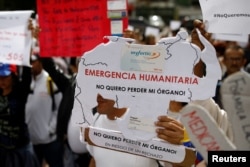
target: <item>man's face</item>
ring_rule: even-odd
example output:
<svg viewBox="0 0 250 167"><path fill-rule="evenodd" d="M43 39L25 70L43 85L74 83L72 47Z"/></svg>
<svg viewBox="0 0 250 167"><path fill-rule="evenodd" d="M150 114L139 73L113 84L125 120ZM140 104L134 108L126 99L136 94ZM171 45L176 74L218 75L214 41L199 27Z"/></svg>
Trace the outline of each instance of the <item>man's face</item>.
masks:
<svg viewBox="0 0 250 167"><path fill-rule="evenodd" d="M99 93L97 96L97 104L98 102L97 109L98 113L103 114L109 114L113 112L115 108L114 107L115 101L111 99L107 99L103 98L103 95L102 97Z"/></svg>
<svg viewBox="0 0 250 167"><path fill-rule="evenodd" d="M227 69L227 73L230 74L240 71L241 68L245 65L246 61L246 59L244 57L244 53L242 51L233 49L228 49L225 54L224 59L223 61Z"/></svg>
<svg viewBox="0 0 250 167"><path fill-rule="evenodd" d="M36 60L31 62L32 67L31 71L32 71L33 76L36 76L40 74L42 70L43 69L42 64L39 60Z"/></svg>

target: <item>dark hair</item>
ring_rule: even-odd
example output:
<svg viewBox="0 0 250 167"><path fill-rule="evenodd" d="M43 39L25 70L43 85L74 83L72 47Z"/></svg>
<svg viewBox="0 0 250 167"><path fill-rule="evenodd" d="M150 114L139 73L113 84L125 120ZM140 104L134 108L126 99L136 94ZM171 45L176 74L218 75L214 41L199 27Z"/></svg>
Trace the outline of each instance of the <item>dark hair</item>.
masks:
<svg viewBox="0 0 250 167"><path fill-rule="evenodd" d="M230 45L226 47L225 50L224 57L225 57L227 52L229 51L227 50L233 50L238 51L242 53L243 58L247 58L245 56L245 51L241 46L237 45Z"/></svg>

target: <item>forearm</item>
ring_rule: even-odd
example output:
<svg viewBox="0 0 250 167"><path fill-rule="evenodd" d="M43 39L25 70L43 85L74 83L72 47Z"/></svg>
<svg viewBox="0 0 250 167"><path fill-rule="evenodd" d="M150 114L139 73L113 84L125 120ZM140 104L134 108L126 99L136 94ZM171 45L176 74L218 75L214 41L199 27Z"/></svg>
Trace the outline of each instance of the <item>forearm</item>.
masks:
<svg viewBox="0 0 250 167"><path fill-rule="evenodd" d="M43 67L49 74L52 79L55 83L59 89L60 91L64 92L70 84L70 79L57 67L52 58L46 57L47 58L42 58Z"/></svg>

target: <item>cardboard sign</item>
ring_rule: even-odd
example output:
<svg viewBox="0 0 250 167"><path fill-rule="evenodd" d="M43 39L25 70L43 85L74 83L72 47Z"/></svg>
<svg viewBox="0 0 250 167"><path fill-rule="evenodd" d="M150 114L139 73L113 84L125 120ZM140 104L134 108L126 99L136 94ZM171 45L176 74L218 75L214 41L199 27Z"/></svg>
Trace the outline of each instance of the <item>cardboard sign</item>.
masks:
<svg viewBox="0 0 250 167"><path fill-rule="evenodd" d="M218 128L217 124L206 109L200 106L192 104L189 104L181 110L181 121L186 129L189 136L196 149L201 153L203 157L206 161L207 163L208 151L225 150L232 150L236 149L233 143L228 139L223 131L219 128Z"/></svg>
<svg viewBox="0 0 250 167"><path fill-rule="evenodd" d="M223 82L221 86L222 103L224 107L228 114L228 116L232 125L234 136L234 142L238 150L249 150L250 148L250 111L249 113L250 105L250 76L247 72L241 71L236 73L229 76Z"/></svg>
<svg viewBox="0 0 250 167"><path fill-rule="evenodd" d="M39 17L39 25L42 29L39 36L40 44L40 52L41 56L57 56L70 57L81 56L84 52L92 49L103 40L103 36L110 35L110 21L107 17L107 0L96 0L88 1L76 0L72 1L50 0L37 0L38 13Z"/></svg>
<svg viewBox="0 0 250 167"><path fill-rule="evenodd" d="M30 52L32 43L32 39L31 32L28 28L28 21L33 11L6 11L4 12L0 12L0 51L1 49L0 56L0 62L3 63L14 64L19 65L30 66Z"/></svg>
<svg viewBox="0 0 250 167"><path fill-rule="evenodd" d="M190 166L194 164L195 158L195 151L191 148L187 148L182 145L173 145L163 141L157 139L150 141L142 141L132 140L124 137L121 133L116 131L112 131L91 127L85 129L85 137L84 137L89 144L105 148L114 150L128 153L142 156L154 159L161 161L165 161L180 165Z"/></svg>
<svg viewBox="0 0 250 167"><path fill-rule="evenodd" d="M197 99L206 99L215 95L215 88L218 80L221 76L221 70L214 47L198 32L199 37L205 48L201 51L199 47L187 41L188 35L186 31L180 31L176 37L165 38L160 40L156 45L151 46L147 45L133 44L129 43L134 39L111 36L108 43L101 43L92 50L85 53L81 58L76 79L77 80L74 105L72 112L72 118L77 125L86 128L94 126L94 118L91 110L97 105L96 97L99 93L106 99L111 99L115 101L115 106L119 108L127 108L126 114L114 121L118 128L118 136L108 129L104 129L91 131L89 135L85 135L91 142L90 143L97 146L149 157L148 150L144 150L144 155L143 150L134 153L127 145L118 141L114 140L103 139L103 134L107 134L123 140L131 140L143 143L149 142L159 148L158 151L164 150L160 143L155 143L156 133L154 123L159 115L166 115L170 99L174 100L187 102ZM198 63L201 58L206 65L206 77L200 78L193 74L194 66ZM176 157L174 155L165 157L163 160L174 162L181 163L180 158L186 159L187 154L180 154ZM164 154L156 153L160 156L150 156L150 158L158 159L168 153L164 152ZM122 149L116 149L111 145L122 145ZM180 149L178 153L184 153ZM190 164L194 163L193 158ZM176 147L168 145L167 147Z"/></svg>
<svg viewBox="0 0 250 167"><path fill-rule="evenodd" d="M91 111L97 104L96 99L98 92L105 98L111 99L115 100L117 106L129 108L124 119L118 119L117 124L124 135L128 138L144 140L149 140L157 135L153 130L152 123L156 121L159 115L166 115L170 99L187 102L198 99L206 99L214 95L217 82L221 75L221 70L214 47L202 36L198 33L205 49L202 51L195 45L185 40L188 36L187 31L180 31L176 37L166 38L160 40L157 45L152 46L136 44L130 44L126 42L132 39L117 37L108 37L110 41L106 43L99 44L96 48L84 54L81 59L77 76L77 84L75 92L75 101L73 111L73 118L77 125L85 127L93 124L93 116ZM206 77L200 78L193 74L193 69L195 65L201 58L206 65ZM140 124L135 125L131 121L132 117L140 120ZM147 127L152 127L150 133Z"/></svg>

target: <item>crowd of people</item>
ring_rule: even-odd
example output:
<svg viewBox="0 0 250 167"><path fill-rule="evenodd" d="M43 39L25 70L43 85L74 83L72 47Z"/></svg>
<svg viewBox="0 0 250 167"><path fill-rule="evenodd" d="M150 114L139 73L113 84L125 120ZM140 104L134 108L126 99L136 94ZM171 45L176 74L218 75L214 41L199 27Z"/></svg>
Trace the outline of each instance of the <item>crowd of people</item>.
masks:
<svg viewBox="0 0 250 167"><path fill-rule="evenodd" d="M68 142L68 127L74 102L75 84L75 78L77 74L78 58L59 58L66 66L66 72L57 62L55 58L44 58L40 56L38 52L32 51L30 58L32 67L19 66L10 64L0 63L0 156L0 167L40 167L48 165L50 167L78 167L123 166L169 166L169 163L158 162L151 159L126 153L118 153L114 151L88 145L82 152L78 152L71 148ZM249 73L250 61L250 41L243 47L236 41L222 41L211 39L211 34L207 34L203 23L196 20L194 23L194 28L199 28L202 34L209 39L216 49L223 73L222 79L218 83L215 97L202 101L191 102L208 109L208 110L218 124L218 128L221 128L225 133L227 137L233 141L233 133L226 113L223 109L226 104L222 104L222 99L220 88L226 78L235 73L240 72ZM168 142L175 144L183 144L189 147L194 147L188 137L182 124L179 119L179 111L185 106L190 104L174 101L170 101L169 116L159 116L159 120L156 124L158 137ZM114 121L114 117L121 117L126 113L127 108L119 108L115 106L115 101L98 95L95 116L99 118L94 124L99 127L117 130ZM153 35L149 35L145 37L137 31L128 31L123 33L123 37L134 38L137 43L148 45L155 45L159 37ZM205 75L204 63L200 62L195 69L195 74L201 77ZM192 42L202 49L202 45L197 37L196 31L193 31L191 35ZM197 160L194 166L207 166L200 154L197 154ZM30 31L38 31L33 26ZM163 35L165 37L173 35L173 33Z"/></svg>

